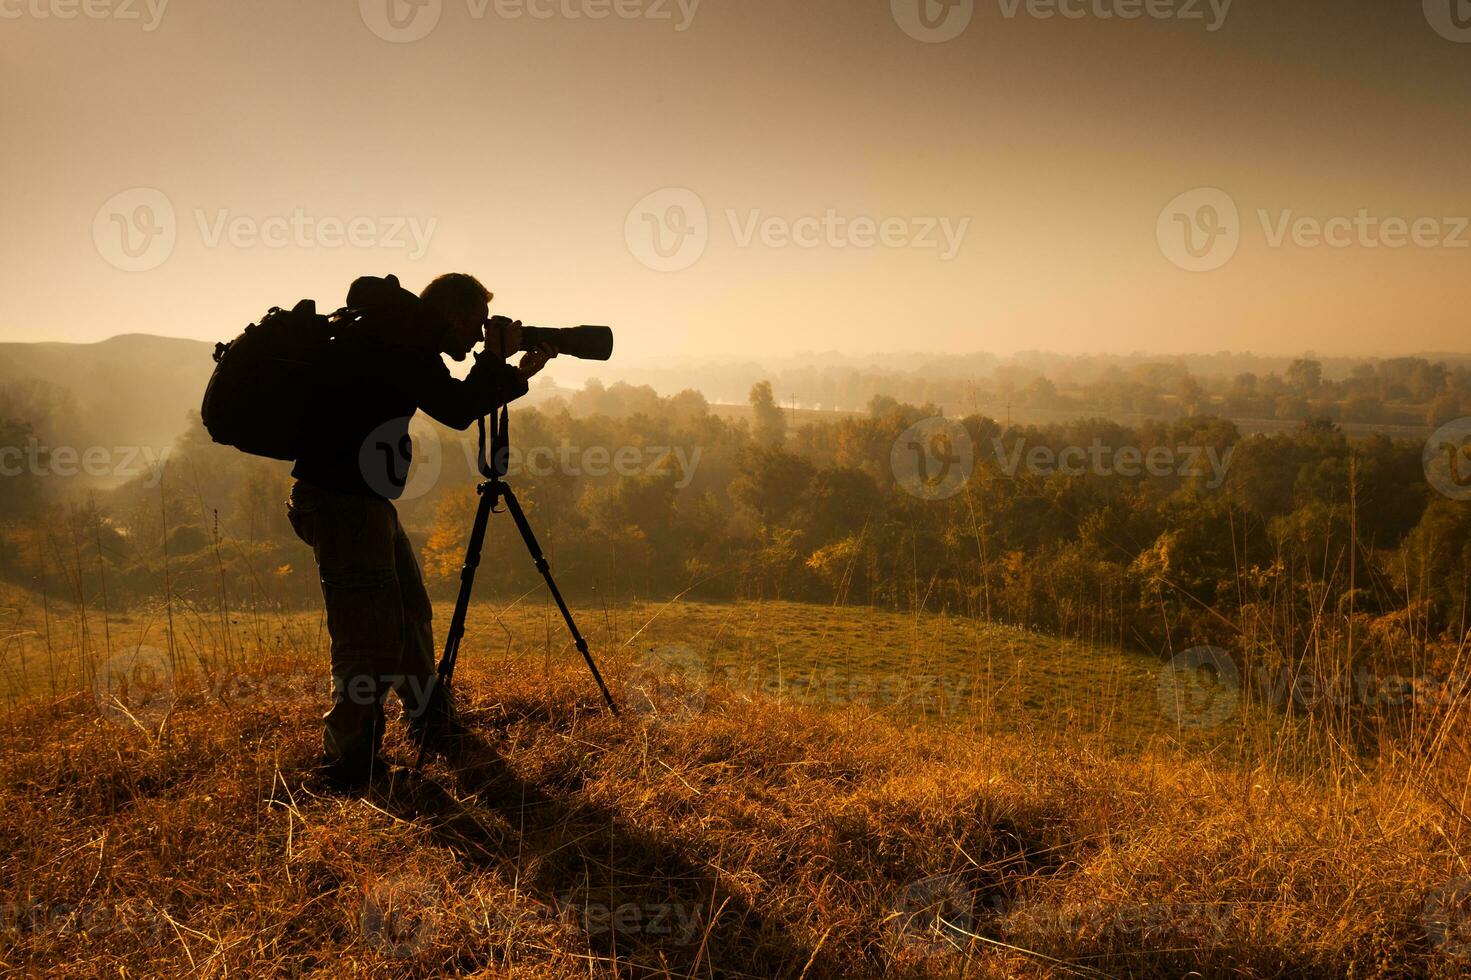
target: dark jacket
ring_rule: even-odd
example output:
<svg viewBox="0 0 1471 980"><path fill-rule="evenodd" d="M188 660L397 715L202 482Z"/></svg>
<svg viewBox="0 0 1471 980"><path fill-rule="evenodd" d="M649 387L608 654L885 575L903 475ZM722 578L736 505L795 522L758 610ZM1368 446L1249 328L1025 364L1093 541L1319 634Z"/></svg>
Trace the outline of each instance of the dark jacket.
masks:
<svg viewBox="0 0 1471 980"><path fill-rule="evenodd" d="M391 276L386 279L367 277L357 280L349 292L348 307L364 316L334 341L336 353L309 406L305 431L292 476L310 483L348 493L397 499L403 491L413 453L408 424L418 409L450 428L463 430L498 406L525 395L528 384L513 367L488 356L477 361L465 381L454 379L437 349L446 324Z"/></svg>

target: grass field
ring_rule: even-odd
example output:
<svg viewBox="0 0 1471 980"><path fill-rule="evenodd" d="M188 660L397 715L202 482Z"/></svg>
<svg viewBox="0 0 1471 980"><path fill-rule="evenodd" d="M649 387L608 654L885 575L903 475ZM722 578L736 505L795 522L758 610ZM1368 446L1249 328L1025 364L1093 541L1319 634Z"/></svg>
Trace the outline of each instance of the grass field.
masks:
<svg viewBox="0 0 1471 980"><path fill-rule="evenodd" d="M1157 663L1134 655L1072 647L1012 629L945 618L773 603L647 605L578 609L624 715L609 717L551 610L539 601L475 604L462 661L462 704L478 739L461 759L410 772L411 750L395 726L385 747L394 769L362 800L325 796L308 773L319 749L326 649L319 616L218 615L188 606L104 618L9 596L0 794L1 974L73 976L676 977L1462 976L1471 947L1463 741L1364 767L1323 766L1300 775L1282 763L1285 734L1262 718L1190 733L1159 704Z"/></svg>
<svg viewBox="0 0 1471 980"><path fill-rule="evenodd" d="M639 676L704 692L716 688L743 698L830 709L853 719L879 713L896 722L953 724L988 734L1022 734L1096 742L1114 750L1137 751L1179 748L1202 752L1237 752L1249 734L1258 744L1273 737L1285 720L1272 718L1200 728L1184 725L1160 700L1161 662L1143 655L1052 638L1008 626L931 613L906 614L863 607L838 607L785 602L703 603L682 601L605 607L577 606L573 611L596 656L628 660ZM516 602L479 601L469 611L464 659L520 674L551 669L577 657L555 607L535 593ZM327 663L325 623L319 614L213 616L185 611L175 618L176 647L185 661L209 660L211 650L318 650L324 675ZM0 659L0 691L13 698L21 691L97 684L74 654L82 644L82 621L71 608L56 609L52 643L73 652L47 658L36 600L17 596L13 633L25 635ZM159 611L104 618L93 609L84 622L93 662L127 658L133 646L167 649L168 623ZM438 639L450 618L450 604L436 605Z"/></svg>
<svg viewBox="0 0 1471 980"><path fill-rule="evenodd" d="M1430 788L1398 768L1334 788L1185 759L1111 757L1054 740L988 735L760 703L717 691L689 714L672 688L656 696L658 710L608 718L575 665L520 671L467 660L467 715L484 742L451 767L437 761L420 776L403 769L411 754L395 730L386 749L400 766L364 800L323 797L307 776L319 735L309 703L270 693L274 678L310 676L316 658L287 653L262 657L228 698L179 682L163 714L101 712L87 695L6 716L0 867L8 894L1 968L13 975L104 976L916 976L1349 976L1458 975L1466 929L1459 835ZM628 695L627 660L609 667L613 689Z"/></svg>
<svg viewBox="0 0 1471 980"><path fill-rule="evenodd" d="M712 604L681 601L583 613L581 621L595 649L625 652L644 671L696 689L721 688L743 698L830 709L853 719L880 713L897 722L945 722L983 733L1067 737L1130 752L1176 748L1199 752L1237 751L1249 735L1258 743L1272 738L1286 719L1263 716L1246 723L1199 727L1179 724L1179 714L1160 704L1163 663L1144 655L1057 639L1009 626L931 613L904 614L865 607L841 607L782 602ZM481 607L471 622L472 636L504 642L498 654L512 661L552 649L567 655L571 648L553 607L536 603Z"/></svg>

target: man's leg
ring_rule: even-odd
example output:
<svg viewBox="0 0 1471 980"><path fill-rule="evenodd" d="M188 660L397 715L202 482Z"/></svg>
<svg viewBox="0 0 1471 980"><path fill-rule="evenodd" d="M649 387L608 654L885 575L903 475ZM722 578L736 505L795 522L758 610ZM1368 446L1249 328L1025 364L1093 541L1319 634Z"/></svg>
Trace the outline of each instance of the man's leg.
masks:
<svg viewBox="0 0 1471 980"><path fill-rule="evenodd" d="M324 763L349 779L368 778L381 741L383 729L383 700L387 693L384 677L397 674L403 642L403 617L395 568L396 518L392 505L385 500L344 494L300 483L292 491L291 519L299 534L312 546L319 566L332 649L333 705L324 718Z"/></svg>
<svg viewBox="0 0 1471 980"><path fill-rule="evenodd" d="M394 687L403 705L407 721L422 723L436 670L431 603L423 583L420 567L412 545L401 526L395 522L394 557L403 616L403 640L397 678Z"/></svg>

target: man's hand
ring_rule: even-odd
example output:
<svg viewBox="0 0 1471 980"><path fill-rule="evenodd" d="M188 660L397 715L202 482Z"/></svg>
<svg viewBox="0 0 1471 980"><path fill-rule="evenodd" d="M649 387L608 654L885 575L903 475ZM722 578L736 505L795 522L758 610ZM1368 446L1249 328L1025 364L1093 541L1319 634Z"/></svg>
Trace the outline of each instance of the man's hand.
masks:
<svg viewBox="0 0 1471 980"><path fill-rule="evenodd" d="M547 362L558 355L556 348L549 344L543 344L534 349L525 353L520 362L517 369L523 379L528 380L540 372ZM519 333L519 322L517 325Z"/></svg>

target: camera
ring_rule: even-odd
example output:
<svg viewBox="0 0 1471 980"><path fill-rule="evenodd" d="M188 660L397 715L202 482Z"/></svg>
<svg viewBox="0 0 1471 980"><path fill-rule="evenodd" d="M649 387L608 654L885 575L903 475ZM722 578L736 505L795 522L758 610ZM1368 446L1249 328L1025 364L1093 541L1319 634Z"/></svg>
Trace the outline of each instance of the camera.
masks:
<svg viewBox="0 0 1471 980"><path fill-rule="evenodd" d="M522 324L522 338L519 350L528 351L549 343L561 354L583 359L605 361L610 359L613 351L613 332L608 326L586 325L563 328L529 326ZM515 323L511 317L495 316L488 319L484 326L487 337L494 331L501 331Z"/></svg>

